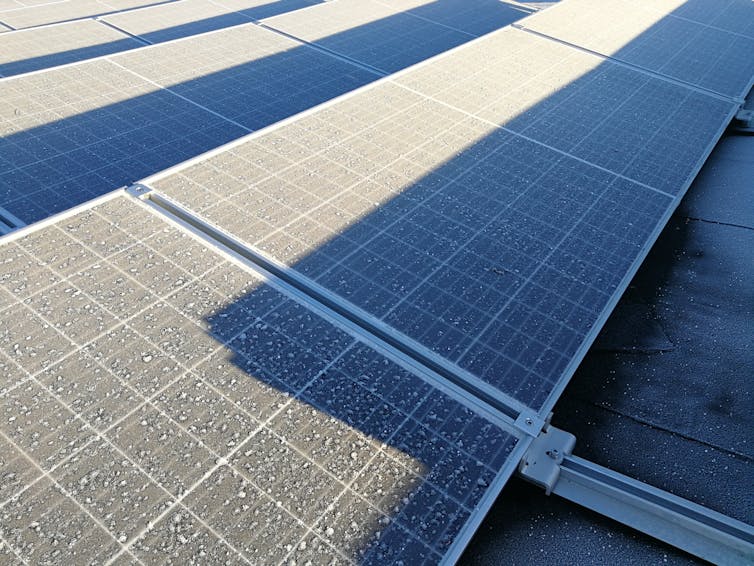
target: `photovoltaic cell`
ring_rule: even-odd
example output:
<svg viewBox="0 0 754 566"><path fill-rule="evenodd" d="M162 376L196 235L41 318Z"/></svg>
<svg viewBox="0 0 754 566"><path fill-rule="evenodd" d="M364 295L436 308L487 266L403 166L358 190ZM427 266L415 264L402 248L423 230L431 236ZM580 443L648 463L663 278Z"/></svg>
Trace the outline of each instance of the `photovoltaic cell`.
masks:
<svg viewBox="0 0 754 566"><path fill-rule="evenodd" d="M132 38L94 20L83 20L36 29L26 30L0 36L0 76L10 76L46 68L140 47L144 45Z"/></svg>
<svg viewBox="0 0 754 566"><path fill-rule="evenodd" d="M318 5L307 10L304 18L295 12L263 20L266 25L291 35L316 44L385 72L394 72L468 41L473 37L469 33L455 29L415 16L402 5L388 6L372 0L346 0ZM488 13L479 20L480 33L492 25L500 20ZM473 21L469 19L467 27L473 29ZM520 17L525 15L521 12L512 12ZM511 15L506 11L506 24ZM408 6L417 6L414 2Z"/></svg>
<svg viewBox="0 0 754 566"><path fill-rule="evenodd" d="M141 78L106 60L99 60L0 81L0 205L27 223L38 220L182 161L240 136L247 131Z"/></svg>
<svg viewBox="0 0 754 566"><path fill-rule="evenodd" d="M754 59L750 55L754 50L754 38L714 27L715 16L700 22L676 15L694 14L694 6L685 9L680 2L664 2L665 7L625 0L570 0L527 18L522 24L525 28L602 54L727 96L743 98L749 91L754 73ZM754 28L754 4L750 2L721 2L721 7L735 11L737 18ZM702 13L717 15L718 7L711 11L705 8ZM725 22L732 18L721 15Z"/></svg>
<svg viewBox="0 0 754 566"><path fill-rule="evenodd" d="M182 1L114 14L102 18L117 27L142 38L152 43L157 43L250 22L249 18L241 14L222 7L208 0L182 0Z"/></svg>
<svg viewBox="0 0 754 566"><path fill-rule="evenodd" d="M642 186L388 83L358 94L328 108L151 183L154 188L254 247L403 333L408 338L526 405L540 408L672 200L670 196Z"/></svg>
<svg viewBox="0 0 754 566"><path fill-rule="evenodd" d="M325 0L217 0L213 0L214 3L229 9L239 12L252 19L259 20L303 8L320 3Z"/></svg>
<svg viewBox="0 0 754 566"><path fill-rule="evenodd" d="M519 7L497 0L379 0L383 3L396 9L403 10L410 14L477 36L496 30L512 23L525 16L530 12Z"/></svg>
<svg viewBox="0 0 754 566"><path fill-rule="evenodd" d="M251 23L204 36L192 38L114 56L113 61L147 79L232 120L249 129L258 129L374 80L375 74Z"/></svg>
<svg viewBox="0 0 754 566"><path fill-rule="evenodd" d="M1 19L13 28L18 29L91 17L114 12L160 3L160 0L107 0L64 0L66 1L29 6L25 8L11 10L3 12Z"/></svg>
<svg viewBox="0 0 754 566"><path fill-rule="evenodd" d="M754 19L752 19L752 4L746 0L688 0L684 2L677 0L656 0L651 4L659 9L673 10L672 14L677 17L686 18L696 22L727 31L744 35L754 39Z"/></svg>
<svg viewBox="0 0 754 566"><path fill-rule="evenodd" d="M659 79L544 38L513 29L505 29L397 79L399 83L463 111L669 194L677 194L687 186L708 152L708 145L732 113L732 103Z"/></svg>
<svg viewBox="0 0 754 566"><path fill-rule="evenodd" d="M0 397L0 444L4 477L0 505L0 525L6 547L28 562L134 560L159 563L200 557L209 562L438 563L459 538L471 536L466 526L484 496L487 507L515 465L517 438L492 416L461 403L292 299L245 268L236 265L126 197L116 198L0 245L0 315L9 322L0 333L0 362L4 367Z"/></svg>

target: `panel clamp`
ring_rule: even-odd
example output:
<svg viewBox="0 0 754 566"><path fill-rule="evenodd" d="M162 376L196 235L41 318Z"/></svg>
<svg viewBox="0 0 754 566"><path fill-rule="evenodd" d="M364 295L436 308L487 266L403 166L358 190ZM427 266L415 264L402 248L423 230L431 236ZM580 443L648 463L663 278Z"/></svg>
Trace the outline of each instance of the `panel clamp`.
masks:
<svg viewBox="0 0 754 566"><path fill-rule="evenodd" d="M139 183L135 183L125 188L125 192L129 195L135 198L142 200L146 200L149 196L152 191L152 189L146 185Z"/></svg>

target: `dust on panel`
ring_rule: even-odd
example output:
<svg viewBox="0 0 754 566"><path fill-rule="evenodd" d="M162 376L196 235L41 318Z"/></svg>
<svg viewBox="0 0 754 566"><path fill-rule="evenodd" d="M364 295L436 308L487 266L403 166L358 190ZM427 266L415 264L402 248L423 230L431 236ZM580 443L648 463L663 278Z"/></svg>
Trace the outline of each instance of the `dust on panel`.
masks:
<svg viewBox="0 0 754 566"><path fill-rule="evenodd" d="M385 4L413 15L477 36L482 35L510 24L528 15L531 11L523 8L519 5L512 5L500 0L380 0Z"/></svg>
<svg viewBox="0 0 754 566"><path fill-rule="evenodd" d="M250 22L249 18L220 6L209 0L183 0L182 1L104 16L103 20L131 34L138 36L151 43L157 43Z"/></svg>
<svg viewBox="0 0 754 566"><path fill-rule="evenodd" d="M112 12L160 3L160 0L110 0L106 2L102 0L63 0L65 1L30 6L23 8L2 12L1 20L16 29L25 28L72 20L92 17Z"/></svg>
<svg viewBox="0 0 754 566"><path fill-rule="evenodd" d="M156 172L244 134L245 130L105 60L104 59L0 81L0 205L25 222L31 223L113 189L133 183L143 176Z"/></svg>
<svg viewBox="0 0 754 566"><path fill-rule="evenodd" d="M2 373L0 437L6 481L0 499L0 524L5 542L23 559L32 563L139 559L148 563L202 558L207 562L437 563L500 474L509 474L507 462L517 441L501 425L461 404L281 293L245 269L226 260L133 201L119 197L0 246L0 315L9 322L0 334Z"/></svg>
<svg viewBox="0 0 754 566"><path fill-rule="evenodd" d="M686 87L674 84L601 58L519 30L506 29L486 37L474 44L400 77L398 82L455 108L669 194L676 195L686 188L710 150L709 145L721 132L734 110L734 104Z"/></svg>
<svg viewBox="0 0 754 566"><path fill-rule="evenodd" d="M117 52L137 48L143 44L126 35L96 21L90 20L83 20L74 22L0 35L0 76L10 76L92 58Z"/></svg>
<svg viewBox="0 0 754 566"><path fill-rule="evenodd" d="M263 20L266 25L296 37L316 44L385 72L394 72L468 41L473 37L469 34L410 14L395 6L387 6L379 2L370 0L338 0L309 8L303 13L291 13Z"/></svg>
<svg viewBox="0 0 754 566"><path fill-rule="evenodd" d="M258 129L365 84L375 79L374 74L305 45L250 23L204 36L186 39L112 57L114 61L143 77L175 92L250 129Z"/></svg>
<svg viewBox="0 0 754 566"><path fill-rule="evenodd" d="M627 0L568 0L526 19L520 23L526 28L696 86L732 97L745 97L754 77L754 37L749 37L714 27L714 22L721 6L737 10L737 18L754 26L754 3L748 2L748 8L736 2L710 4L694 11L705 16L701 22L675 16L684 13L684 6L678 2L665 2L665 9Z"/></svg>
<svg viewBox="0 0 754 566"><path fill-rule="evenodd" d="M460 367L525 404L537 408L544 402L673 199L391 84L383 84L153 183L154 188L274 259L285 264L369 314L387 322L415 344Z"/></svg>

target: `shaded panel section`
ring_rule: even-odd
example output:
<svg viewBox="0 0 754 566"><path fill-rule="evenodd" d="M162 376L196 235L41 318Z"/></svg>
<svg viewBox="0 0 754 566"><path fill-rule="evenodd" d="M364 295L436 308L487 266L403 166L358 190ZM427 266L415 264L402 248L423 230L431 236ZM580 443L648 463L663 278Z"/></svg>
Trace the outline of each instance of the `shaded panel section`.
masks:
<svg viewBox="0 0 754 566"><path fill-rule="evenodd" d="M11 471L30 461L33 469L5 488L10 499L0 503L0 526L11 549L27 561L44 560L54 550L59 561L136 557L149 563L195 556L226 562L311 561L437 563L448 550L485 495L513 470L508 460L517 440L498 421L452 398L274 288L126 197L120 197L0 245L0 261L18 261L19 253L60 278L22 300L5 280L0 280L7 302L0 315L24 311L12 320L41 321L44 329L25 328L29 341L51 343L50 332L67 345L43 364L20 360L11 339L3 333L0 352L14 364L9 374L20 379L0 395L0 439L12 449L3 463ZM75 265L59 263L60 250L81 247ZM57 545L55 522L65 526L66 545Z"/></svg>
<svg viewBox="0 0 754 566"><path fill-rule="evenodd" d="M156 189L373 316L384 321L424 348L530 406L539 407L552 391L671 202L670 198L391 84L383 84L153 183Z"/></svg>
<svg viewBox="0 0 754 566"><path fill-rule="evenodd" d="M207 37L189 38L181 41L116 56L113 61L144 77L236 122L249 129L257 129L323 102L375 79L375 75L348 63L253 24L248 24L217 32Z"/></svg>
<svg viewBox="0 0 754 566"><path fill-rule="evenodd" d="M28 224L108 191L130 183L242 135L245 130L105 60L100 60L0 82L0 182L0 204Z"/></svg>
<svg viewBox="0 0 754 566"><path fill-rule="evenodd" d="M402 11L406 7L390 6L371 0L346 0L322 4L308 9L302 14L291 13L264 20L265 24L275 29L316 44L385 72L394 72L468 41L473 37L467 33L447 27Z"/></svg>
<svg viewBox="0 0 754 566"><path fill-rule="evenodd" d="M9 76L47 68L139 47L141 43L107 26L93 20L84 20L75 22L3 35L0 39L0 75Z"/></svg>

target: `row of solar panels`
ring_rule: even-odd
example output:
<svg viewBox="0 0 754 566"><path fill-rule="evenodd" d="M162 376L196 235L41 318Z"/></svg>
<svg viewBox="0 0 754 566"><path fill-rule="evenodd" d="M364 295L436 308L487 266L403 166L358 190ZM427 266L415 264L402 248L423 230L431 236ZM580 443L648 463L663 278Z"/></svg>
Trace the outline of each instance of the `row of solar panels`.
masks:
<svg viewBox="0 0 754 566"><path fill-rule="evenodd" d="M4 334L3 359L12 378L0 400L9 416L24 407L22 423L2 429L14 465L29 457L40 466L34 488L21 491L3 517L10 546L34 561L47 549L29 543L35 535L24 523L29 509L82 507L77 550L97 557L150 560L203 552L214 558L430 563L457 557L532 439L527 432L548 413L607 315L736 109L735 98L628 62L621 53L609 53L618 62L529 32L507 28L143 181L145 203L119 194L7 239L2 251L2 318L14 322ZM107 489L83 498L78 479L120 457L135 485L150 486L136 521L126 502L103 504ZM752 85L751 63L740 58L718 62L714 70L742 89ZM691 18L657 10L654 25L636 24L632 43L650 35L668 18ZM98 92L109 84L99 63L89 76ZM133 401L102 406L115 385ZM705 59L703 35L684 48ZM54 345L42 354L25 336ZM171 544L176 532L193 534L184 545ZM155 360L168 365L156 374L145 366ZM620 12L630 22L633 8L626 2ZM125 472L111 467L101 481ZM56 416L39 424L38 412ZM174 71L176 60L155 73Z"/></svg>
<svg viewBox="0 0 754 566"><path fill-rule="evenodd" d="M0 206L29 223L160 170L374 80L380 74L255 24L246 24L201 35L22 76L0 80L0 130L4 136L0 144ZM306 9L306 19L315 19L318 13L332 24L322 42L338 40L349 55L361 57L344 46L369 47L363 62L395 69L407 66L468 39L469 35L458 32L451 36L443 26L372 3L344 0ZM523 13L499 3L493 10L483 10L482 32L493 22L501 27ZM52 27L33 31L12 32L15 37L49 32ZM406 36L426 37L407 48ZM347 20L354 20L354 29L344 29ZM130 14L146 13L151 8Z"/></svg>

